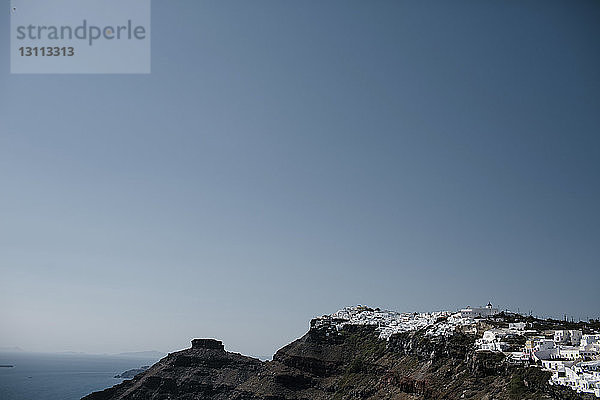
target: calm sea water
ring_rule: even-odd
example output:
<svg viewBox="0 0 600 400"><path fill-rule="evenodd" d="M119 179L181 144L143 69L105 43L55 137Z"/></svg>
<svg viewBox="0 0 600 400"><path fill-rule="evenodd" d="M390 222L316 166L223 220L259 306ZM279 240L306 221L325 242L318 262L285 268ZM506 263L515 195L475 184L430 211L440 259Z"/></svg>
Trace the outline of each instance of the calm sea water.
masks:
<svg viewBox="0 0 600 400"><path fill-rule="evenodd" d="M0 353L0 365L14 365L14 368L0 368L0 400L77 400L94 391L105 389L123 381L112 377L126 370L155 363L157 359L145 359L110 356L70 355L57 355L22 353Z"/></svg>

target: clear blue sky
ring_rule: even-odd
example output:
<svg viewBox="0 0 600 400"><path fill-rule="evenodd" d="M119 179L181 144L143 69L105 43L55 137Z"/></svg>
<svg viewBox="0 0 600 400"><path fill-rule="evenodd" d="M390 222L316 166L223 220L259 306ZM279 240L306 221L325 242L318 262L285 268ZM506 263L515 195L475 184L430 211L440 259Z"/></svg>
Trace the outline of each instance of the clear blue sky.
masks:
<svg viewBox="0 0 600 400"><path fill-rule="evenodd" d="M152 75L9 75L9 13L2 13L0 88L0 346L19 346L28 350L106 352L155 349L170 351L187 346L192 337L218 337L229 349L264 356L307 331L309 319L347 305L366 304L402 311L451 309L490 301L511 309L553 316L600 317L600 54L600 2L596 1L452 1L176 1L153 1Z"/></svg>

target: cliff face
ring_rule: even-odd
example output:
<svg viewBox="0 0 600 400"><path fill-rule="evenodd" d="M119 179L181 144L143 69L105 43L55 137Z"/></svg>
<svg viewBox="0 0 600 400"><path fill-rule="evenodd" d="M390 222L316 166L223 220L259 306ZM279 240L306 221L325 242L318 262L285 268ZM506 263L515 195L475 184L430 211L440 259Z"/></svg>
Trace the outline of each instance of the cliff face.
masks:
<svg viewBox="0 0 600 400"><path fill-rule="evenodd" d="M568 389L547 385L548 374L532 367L526 368L509 365L500 353L477 353L473 351L474 336L459 333L445 337L428 337L421 330L393 335L388 342L380 339L372 326L345 326L340 332L331 326L313 326L306 335L279 350L270 363L224 351L221 342L210 340L194 340L192 348L170 354L143 373L112 388L86 396L84 400L167 399L223 400L326 400L349 399L498 399L593 399L578 394Z"/></svg>

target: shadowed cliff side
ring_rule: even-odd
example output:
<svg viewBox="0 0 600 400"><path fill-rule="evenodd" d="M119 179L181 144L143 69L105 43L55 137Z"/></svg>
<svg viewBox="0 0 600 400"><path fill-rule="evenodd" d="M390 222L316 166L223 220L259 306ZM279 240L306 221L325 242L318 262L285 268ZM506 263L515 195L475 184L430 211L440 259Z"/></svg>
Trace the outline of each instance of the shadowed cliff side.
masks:
<svg viewBox="0 0 600 400"><path fill-rule="evenodd" d="M326 400L349 399L479 399L483 400L542 399L594 399L589 395L580 395L568 389L547 384L549 375L537 368L510 365L500 353L474 352L473 347L475 336L459 333L450 336L430 337L420 330L393 335L389 341L381 340L373 327L349 325L338 331L334 326L312 327L307 334L278 351L272 361L266 362L225 351L221 342L209 339L194 340L192 348L170 354L145 372L112 388L86 396L85 400L165 399L224 400Z"/></svg>

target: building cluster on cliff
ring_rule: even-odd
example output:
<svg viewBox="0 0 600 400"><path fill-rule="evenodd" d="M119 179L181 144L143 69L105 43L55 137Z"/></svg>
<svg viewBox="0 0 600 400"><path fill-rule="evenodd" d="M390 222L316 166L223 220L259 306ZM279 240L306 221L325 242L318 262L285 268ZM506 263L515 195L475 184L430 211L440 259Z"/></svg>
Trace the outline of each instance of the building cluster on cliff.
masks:
<svg viewBox="0 0 600 400"><path fill-rule="evenodd" d="M552 373L551 383L568 386L579 392L593 393L600 398L600 333L584 334L581 330L553 329L534 329L530 323L516 320L502 325L486 323L490 321L496 321L500 311L489 303L483 307L467 307L456 312L442 311L423 313L404 313L370 308L366 306L347 307L334 313L313 320L313 326L317 328L322 325L332 326L339 330L348 325L367 325L374 326L381 339L388 340L392 335L410 331L423 330L426 335L434 337L452 335L458 330L465 333L478 334L483 330L483 335L475 341L476 351L502 352L507 356L510 362L539 365Z"/></svg>
<svg viewBox="0 0 600 400"><path fill-rule="evenodd" d="M477 351L487 351L502 352L513 361L537 365L541 365L544 369L552 373L551 382L555 384L568 386L579 392L591 393L600 398L600 334L583 334L581 330L555 329L545 330L531 329L526 322L519 323L509 324L509 328L496 328L484 331L482 338L476 341ZM514 344L524 340L525 344L515 348Z"/></svg>
<svg viewBox="0 0 600 400"><path fill-rule="evenodd" d="M333 314L324 316L316 320L317 325L321 323L334 324L338 330L347 325L372 325L376 327L380 338L388 340L391 335L426 328L426 334L430 336L452 335L456 329L472 326L476 318L489 316L499 312L489 303L487 307L468 307L457 312L443 311L424 313L401 313L387 310L373 309L365 306L347 307Z"/></svg>

